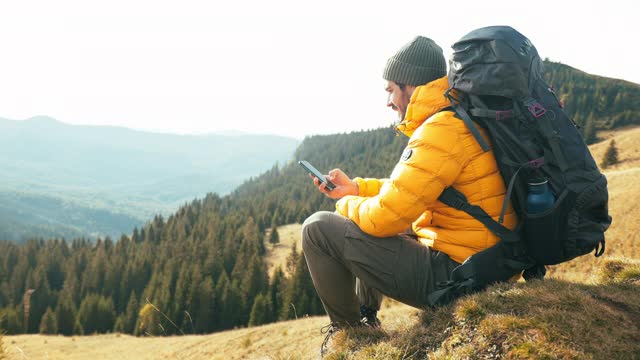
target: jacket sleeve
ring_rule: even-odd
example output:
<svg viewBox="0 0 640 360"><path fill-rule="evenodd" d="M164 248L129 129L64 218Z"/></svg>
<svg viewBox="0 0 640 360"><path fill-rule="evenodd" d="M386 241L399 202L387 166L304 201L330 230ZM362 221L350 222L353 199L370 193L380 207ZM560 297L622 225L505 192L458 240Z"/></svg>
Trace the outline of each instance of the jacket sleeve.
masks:
<svg viewBox="0 0 640 360"><path fill-rule="evenodd" d="M358 177L353 179L358 185L359 192L358 196L365 197L370 197L378 195L382 186L388 179L363 178L362 178Z"/></svg>
<svg viewBox="0 0 640 360"><path fill-rule="evenodd" d="M434 203L445 188L452 185L462 170L465 162L463 145L460 140L464 124L446 113L441 113L426 121L415 131L403 153L401 159L395 167L390 178L382 184L377 195L371 197L359 196L346 196L336 203L337 212L353 221L365 232L373 236L382 237L395 235L406 229L423 213L427 210L430 204Z"/></svg>

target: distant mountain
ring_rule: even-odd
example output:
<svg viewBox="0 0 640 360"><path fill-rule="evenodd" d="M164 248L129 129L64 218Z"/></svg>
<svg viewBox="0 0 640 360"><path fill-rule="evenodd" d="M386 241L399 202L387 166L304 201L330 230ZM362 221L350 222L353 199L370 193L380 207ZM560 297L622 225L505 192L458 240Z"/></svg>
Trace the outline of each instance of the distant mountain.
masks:
<svg viewBox="0 0 640 360"><path fill-rule="evenodd" d="M214 135L235 136L242 136L249 135L248 133L238 130L228 129L230 130L225 130L217 131L210 134Z"/></svg>
<svg viewBox="0 0 640 360"><path fill-rule="evenodd" d="M91 238L108 235L114 236L140 225L140 219L132 216L104 209L86 207L56 197L43 195L32 195L15 192L0 192L0 239L20 240L35 237L44 239L55 238L73 239L82 237Z"/></svg>
<svg viewBox="0 0 640 360"><path fill-rule="evenodd" d="M143 132L119 127L69 125L47 117L36 117L22 121L0 119L0 199L12 199L1 204L0 211L4 216L0 221L0 237L15 240L32 236L110 235L119 236L121 232L130 233L135 223L139 225L157 213L169 213L181 205L209 192L226 194L247 179L269 169L277 162L283 163L289 160L298 143L297 139L270 135L178 135ZM102 214L89 222L85 217L90 211L106 212L111 215ZM42 208L28 206L36 200L48 205Z"/></svg>

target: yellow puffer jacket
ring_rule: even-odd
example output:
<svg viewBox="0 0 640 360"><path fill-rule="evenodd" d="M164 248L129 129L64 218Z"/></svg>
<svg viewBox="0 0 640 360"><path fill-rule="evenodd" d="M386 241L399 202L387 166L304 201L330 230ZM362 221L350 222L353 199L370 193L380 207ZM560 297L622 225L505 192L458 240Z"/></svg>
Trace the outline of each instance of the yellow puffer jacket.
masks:
<svg viewBox="0 0 640 360"><path fill-rule="evenodd" d="M506 191L503 179L499 174L493 151L484 152L463 122L450 111L438 112L450 105L444 94L448 86L447 78L443 77L418 88L413 92L404 121L396 128L410 137L407 147L389 179L372 179L354 178L359 186L359 196L347 196L339 200L336 205L337 212L353 221L365 232L374 236L383 237L395 235L408 229L410 224L422 243L447 254L455 261L461 263L468 257L495 244L498 238L479 222L467 214L447 206L437 200L445 187L452 186L463 193L471 204L480 206L497 221L503 203ZM518 221L510 203L503 222L506 227L513 229ZM483 137L489 142L486 134L482 132Z"/></svg>

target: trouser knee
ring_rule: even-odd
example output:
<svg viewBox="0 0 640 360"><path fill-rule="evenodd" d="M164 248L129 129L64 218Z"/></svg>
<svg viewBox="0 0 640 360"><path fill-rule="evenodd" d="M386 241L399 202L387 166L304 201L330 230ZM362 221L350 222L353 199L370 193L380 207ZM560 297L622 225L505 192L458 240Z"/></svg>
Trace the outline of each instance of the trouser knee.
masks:
<svg viewBox="0 0 640 360"><path fill-rule="evenodd" d="M327 236L329 230L335 223L336 218L340 216L332 212L325 211L321 211L313 214L304 221L302 228L302 247L304 251L312 246L315 247L325 248L326 246L325 241L330 239L330 236Z"/></svg>

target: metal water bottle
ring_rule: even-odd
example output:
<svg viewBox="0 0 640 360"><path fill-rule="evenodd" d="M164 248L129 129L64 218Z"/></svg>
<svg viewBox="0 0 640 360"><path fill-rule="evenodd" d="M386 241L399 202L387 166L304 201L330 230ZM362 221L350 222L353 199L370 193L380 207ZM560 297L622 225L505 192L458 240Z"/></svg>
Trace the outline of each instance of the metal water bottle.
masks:
<svg viewBox="0 0 640 360"><path fill-rule="evenodd" d="M527 210L527 214L535 214L544 212L552 207L556 200L554 195L549 187L547 180L542 179L539 181L529 182L528 185Z"/></svg>

